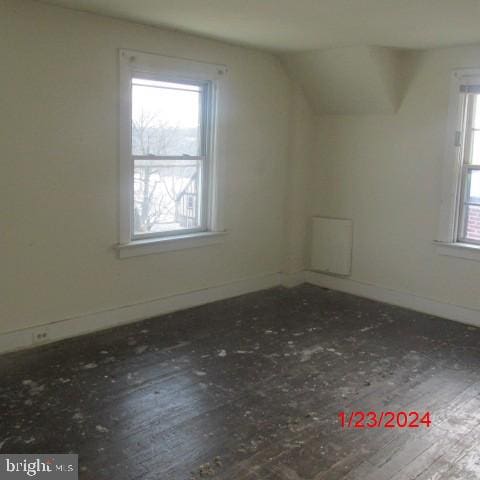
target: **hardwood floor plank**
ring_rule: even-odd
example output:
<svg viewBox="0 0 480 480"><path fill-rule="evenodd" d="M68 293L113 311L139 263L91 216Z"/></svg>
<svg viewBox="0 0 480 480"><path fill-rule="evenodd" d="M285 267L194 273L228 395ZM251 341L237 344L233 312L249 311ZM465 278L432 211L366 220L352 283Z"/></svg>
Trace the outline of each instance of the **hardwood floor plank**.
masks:
<svg viewBox="0 0 480 480"><path fill-rule="evenodd" d="M479 454L480 434L480 329L309 285L289 289L278 288L239 297L27 351L0 357L0 453L80 453L81 480L199 480L205 478L236 480L436 480L480 478ZM341 428L338 412L373 411L431 411L432 426L415 429Z"/></svg>

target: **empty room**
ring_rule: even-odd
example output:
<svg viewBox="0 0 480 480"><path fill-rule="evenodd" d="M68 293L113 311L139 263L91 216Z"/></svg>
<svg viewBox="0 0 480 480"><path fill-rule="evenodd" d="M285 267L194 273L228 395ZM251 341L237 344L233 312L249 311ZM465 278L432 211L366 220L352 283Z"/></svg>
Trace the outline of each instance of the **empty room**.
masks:
<svg viewBox="0 0 480 480"><path fill-rule="evenodd" d="M113 480L480 480L480 0L0 0L0 247L0 479Z"/></svg>

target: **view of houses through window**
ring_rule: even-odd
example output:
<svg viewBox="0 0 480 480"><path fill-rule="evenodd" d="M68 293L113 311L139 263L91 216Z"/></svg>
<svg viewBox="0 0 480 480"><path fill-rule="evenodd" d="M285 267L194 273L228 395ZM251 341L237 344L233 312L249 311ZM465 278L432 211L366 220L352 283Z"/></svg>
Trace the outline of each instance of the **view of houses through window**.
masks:
<svg viewBox="0 0 480 480"><path fill-rule="evenodd" d="M134 163L133 216L133 235L137 237L167 234L177 231L197 229L201 227L201 203L203 155L203 127L202 112L203 86L135 78L132 81L132 155Z"/></svg>

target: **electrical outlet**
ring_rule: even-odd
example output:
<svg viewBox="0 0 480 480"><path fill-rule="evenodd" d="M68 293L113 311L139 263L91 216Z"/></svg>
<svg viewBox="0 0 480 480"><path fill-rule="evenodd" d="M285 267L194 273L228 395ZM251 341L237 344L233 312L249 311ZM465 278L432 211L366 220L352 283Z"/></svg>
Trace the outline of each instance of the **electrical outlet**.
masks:
<svg viewBox="0 0 480 480"><path fill-rule="evenodd" d="M47 342L49 339L49 332L47 327L40 327L42 328L35 329L32 333L32 344L37 344Z"/></svg>

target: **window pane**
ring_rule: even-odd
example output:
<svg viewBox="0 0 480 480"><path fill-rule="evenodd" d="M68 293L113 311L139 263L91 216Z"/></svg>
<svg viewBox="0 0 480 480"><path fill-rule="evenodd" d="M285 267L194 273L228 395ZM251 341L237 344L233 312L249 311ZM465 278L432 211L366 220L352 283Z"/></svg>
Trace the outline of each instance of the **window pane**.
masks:
<svg viewBox="0 0 480 480"><path fill-rule="evenodd" d="M180 156L185 155L195 156L200 155L201 146L200 105L202 91L199 86L165 82L133 78L132 83L132 155L139 155Z"/></svg>
<svg viewBox="0 0 480 480"><path fill-rule="evenodd" d="M472 149L471 164L478 165L480 164L480 130L473 130L472 135Z"/></svg>
<svg viewBox="0 0 480 480"><path fill-rule="evenodd" d="M480 103L479 99L480 95L476 94L474 103L473 127L477 129L480 129Z"/></svg>
<svg viewBox="0 0 480 480"><path fill-rule="evenodd" d="M470 170L467 175L466 194L466 201L469 203L476 203L480 204L480 170Z"/></svg>
<svg viewBox="0 0 480 480"><path fill-rule="evenodd" d="M136 236L140 235L196 228L201 225L200 213L201 209L200 183L201 179L201 161L191 160L136 160L134 170L134 232Z"/></svg>
<svg viewBox="0 0 480 480"><path fill-rule="evenodd" d="M465 235L467 240L480 241L480 206L468 205L470 206L466 206L466 219L465 223L466 235Z"/></svg>

